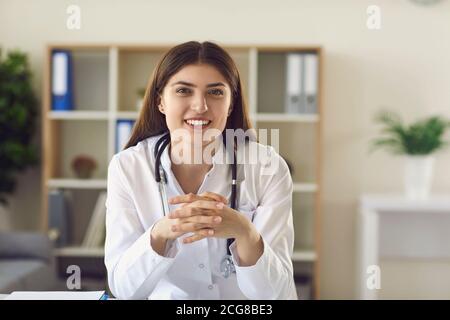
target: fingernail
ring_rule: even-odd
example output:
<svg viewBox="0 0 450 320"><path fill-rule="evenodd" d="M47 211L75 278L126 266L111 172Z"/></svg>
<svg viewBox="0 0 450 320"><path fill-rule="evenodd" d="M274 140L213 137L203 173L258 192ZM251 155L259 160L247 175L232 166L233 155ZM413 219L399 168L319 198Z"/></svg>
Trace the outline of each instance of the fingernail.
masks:
<svg viewBox="0 0 450 320"><path fill-rule="evenodd" d="M216 204L216 207L220 209L222 209L224 206L225 205L221 202L220 202Z"/></svg>
<svg viewBox="0 0 450 320"><path fill-rule="evenodd" d="M214 231L213 230L209 230L208 233L209 235L213 235L214 233Z"/></svg>
<svg viewBox="0 0 450 320"><path fill-rule="evenodd" d="M221 217L216 217L212 220L215 222L220 222L222 220Z"/></svg>

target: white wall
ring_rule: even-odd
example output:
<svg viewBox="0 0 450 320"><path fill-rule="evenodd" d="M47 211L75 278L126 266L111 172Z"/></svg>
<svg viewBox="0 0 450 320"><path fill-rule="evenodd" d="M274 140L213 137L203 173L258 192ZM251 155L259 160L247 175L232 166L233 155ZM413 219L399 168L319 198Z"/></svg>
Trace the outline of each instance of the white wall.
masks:
<svg viewBox="0 0 450 320"><path fill-rule="evenodd" d="M324 141L322 251L322 269L321 286L323 298L354 298L354 256L355 243L354 222L358 196L364 192L401 191L402 161L380 152L369 156L367 152L368 141L377 131L372 121L374 112L383 106L398 110L409 119L433 112L450 115L450 0L431 7L420 7L406 0L381 0L375 1L355 0L341 1L325 0L243 1L233 0L217 2L203 0L189 1L129 1L93 0L52 1L0 0L0 44L4 49L19 48L29 53L35 77L35 89L41 94L42 65L45 43L52 42L176 43L191 40L210 40L230 44L298 44L321 45L324 49L324 116L323 135ZM37 222L34 217L40 205L39 193L33 193L40 188L40 175L36 169L21 177L19 191L14 200L15 226L32 229ZM437 159L434 189L441 192L450 189L450 153L446 152ZM65 28L66 8L68 4L79 4L82 11L82 30L70 31ZM372 4L380 5L382 14L382 30L371 31L366 28L367 6Z"/></svg>

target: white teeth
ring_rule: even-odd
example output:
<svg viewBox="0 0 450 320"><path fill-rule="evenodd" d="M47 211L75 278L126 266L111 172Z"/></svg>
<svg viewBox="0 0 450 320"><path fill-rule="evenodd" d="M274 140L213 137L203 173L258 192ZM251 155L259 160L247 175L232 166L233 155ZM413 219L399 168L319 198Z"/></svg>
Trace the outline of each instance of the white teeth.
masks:
<svg viewBox="0 0 450 320"><path fill-rule="evenodd" d="M207 125L211 122L208 120L186 120L186 123L190 124L188 125L199 126Z"/></svg>

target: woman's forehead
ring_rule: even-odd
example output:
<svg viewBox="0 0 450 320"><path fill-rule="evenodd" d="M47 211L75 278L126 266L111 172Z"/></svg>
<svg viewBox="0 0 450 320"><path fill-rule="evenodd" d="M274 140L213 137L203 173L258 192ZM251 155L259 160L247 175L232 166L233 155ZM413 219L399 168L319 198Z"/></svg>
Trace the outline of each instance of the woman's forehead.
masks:
<svg viewBox="0 0 450 320"><path fill-rule="evenodd" d="M197 64L193 65L188 65L182 68L169 79L169 85L177 82L185 82L193 84L197 86L207 86L208 84L221 82L222 83L229 86L227 81L217 68L208 64Z"/></svg>

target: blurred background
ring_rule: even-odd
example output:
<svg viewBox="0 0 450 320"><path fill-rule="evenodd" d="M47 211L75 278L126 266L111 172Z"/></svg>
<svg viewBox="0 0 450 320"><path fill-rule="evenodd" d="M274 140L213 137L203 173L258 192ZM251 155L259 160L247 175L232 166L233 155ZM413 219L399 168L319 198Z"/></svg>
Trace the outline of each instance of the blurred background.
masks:
<svg viewBox="0 0 450 320"><path fill-rule="evenodd" d="M291 166L294 183L293 209L296 238L294 261L299 294L301 299L450 299L450 238L447 234L450 226L450 153L446 146L450 108L450 1L412 0L354 0L210 1L105 1L0 0L0 45L2 53L0 75L1 193L5 200L0 209L0 295L17 290L66 290L67 266L78 265L82 272L81 291L106 287L102 242L107 165L112 155L120 149L139 111L142 91L159 57L171 46L190 40L216 42L228 50L238 65L253 123L256 128L280 129L280 152Z"/></svg>

